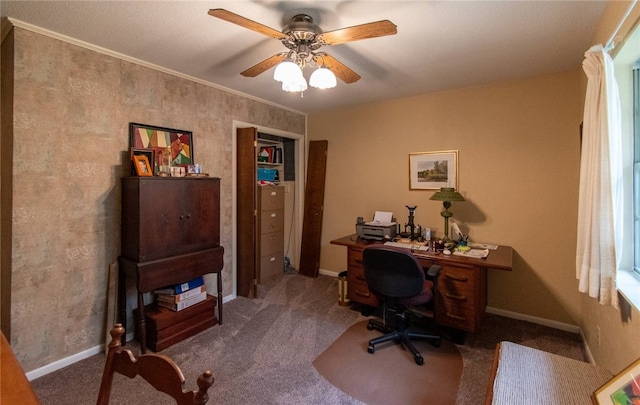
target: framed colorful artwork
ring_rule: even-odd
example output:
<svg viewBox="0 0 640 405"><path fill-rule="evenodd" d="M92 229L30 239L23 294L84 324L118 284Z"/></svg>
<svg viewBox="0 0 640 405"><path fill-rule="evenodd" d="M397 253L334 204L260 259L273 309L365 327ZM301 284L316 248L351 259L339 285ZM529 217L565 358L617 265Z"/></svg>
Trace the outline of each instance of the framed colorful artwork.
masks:
<svg viewBox="0 0 640 405"><path fill-rule="evenodd" d="M410 190L429 190L447 187L458 189L458 150L451 150L449 151L427 152L411 153L409 156L409 172Z"/></svg>
<svg viewBox="0 0 640 405"><path fill-rule="evenodd" d="M595 391L592 398L595 404L600 405L622 405L635 404L640 396L640 359L638 359Z"/></svg>
<svg viewBox="0 0 640 405"><path fill-rule="evenodd" d="M142 149L150 149L154 151L154 172L157 172L160 165L159 159L163 155L163 151L170 151L171 166L186 166L194 164L194 153L192 132L188 131L147 125L135 123L130 123L129 127L130 143L131 148Z"/></svg>

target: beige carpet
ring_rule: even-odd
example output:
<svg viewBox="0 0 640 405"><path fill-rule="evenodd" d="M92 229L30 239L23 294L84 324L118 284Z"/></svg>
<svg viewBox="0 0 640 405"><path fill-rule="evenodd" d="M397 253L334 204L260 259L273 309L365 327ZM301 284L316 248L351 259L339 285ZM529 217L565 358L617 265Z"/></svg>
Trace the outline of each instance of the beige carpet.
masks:
<svg viewBox="0 0 640 405"><path fill-rule="evenodd" d="M355 323L350 327L322 353L312 363L318 372L333 385L353 397L370 405L383 404L455 404L462 372L462 357L456 346L444 338L440 348L435 348L427 341L413 341L424 358L424 365L420 366L416 364L411 353L400 344L388 343L377 345L375 353L371 354L367 352L368 339L382 335L378 330L367 331L366 320Z"/></svg>

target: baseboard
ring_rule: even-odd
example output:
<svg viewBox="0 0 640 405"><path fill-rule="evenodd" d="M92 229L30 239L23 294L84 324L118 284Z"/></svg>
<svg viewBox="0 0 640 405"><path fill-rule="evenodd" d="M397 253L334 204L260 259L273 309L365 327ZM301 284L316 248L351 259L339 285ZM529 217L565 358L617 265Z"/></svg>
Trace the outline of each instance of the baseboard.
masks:
<svg viewBox="0 0 640 405"><path fill-rule="evenodd" d="M319 269L319 274L333 277L338 278L339 272L336 272L323 269Z"/></svg>
<svg viewBox="0 0 640 405"><path fill-rule="evenodd" d="M104 352L104 345L99 345L94 347L62 359L26 373L26 378L30 381L38 378L58 370L99 353Z"/></svg>
<svg viewBox="0 0 640 405"><path fill-rule="evenodd" d="M62 359L56 361L40 368L25 373L28 380L30 381L46 375L53 372L99 353L104 352L105 348L105 344L102 344ZM126 334L126 341L133 341L136 335L132 332ZM223 297L223 304L234 299L235 295L234 294Z"/></svg>
<svg viewBox="0 0 640 405"><path fill-rule="evenodd" d="M486 306L486 312L497 315L503 316L509 318L527 321L533 323L569 332L574 333L581 333L581 330L579 326L551 320L537 317L504 310Z"/></svg>

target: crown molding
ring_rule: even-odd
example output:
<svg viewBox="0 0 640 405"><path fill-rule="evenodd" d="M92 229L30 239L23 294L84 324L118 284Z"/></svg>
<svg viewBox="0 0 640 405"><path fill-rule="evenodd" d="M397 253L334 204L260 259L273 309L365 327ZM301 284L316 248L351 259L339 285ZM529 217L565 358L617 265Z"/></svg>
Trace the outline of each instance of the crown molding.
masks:
<svg viewBox="0 0 640 405"><path fill-rule="evenodd" d="M7 35L13 27L17 27L74 45L116 58L152 69L184 79L240 96L278 108L292 112L307 117L306 113L281 105L232 89L169 69L135 58L80 40L58 33L36 26L14 18L7 17ZM5 18L2 19L2 38L4 41L5 33Z"/></svg>

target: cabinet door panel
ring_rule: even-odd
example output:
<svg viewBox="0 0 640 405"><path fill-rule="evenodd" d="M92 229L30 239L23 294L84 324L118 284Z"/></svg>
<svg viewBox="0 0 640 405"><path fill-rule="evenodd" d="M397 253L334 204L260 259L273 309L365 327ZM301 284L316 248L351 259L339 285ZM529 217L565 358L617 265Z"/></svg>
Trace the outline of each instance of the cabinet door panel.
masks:
<svg viewBox="0 0 640 405"><path fill-rule="evenodd" d="M219 237L220 233L219 226L214 226L219 223L219 207L216 201L219 201L219 187L212 187L208 180L202 179L198 179L193 181L187 182L184 186L184 198L180 198L182 203L180 218L182 222L180 249L182 253L209 248L219 244Z"/></svg>
<svg viewBox="0 0 640 405"><path fill-rule="evenodd" d="M122 229L127 230L122 233L122 255L132 260L145 261L197 251L219 245L219 179L215 178L204 179L198 178L149 178L129 177L122 180Z"/></svg>

